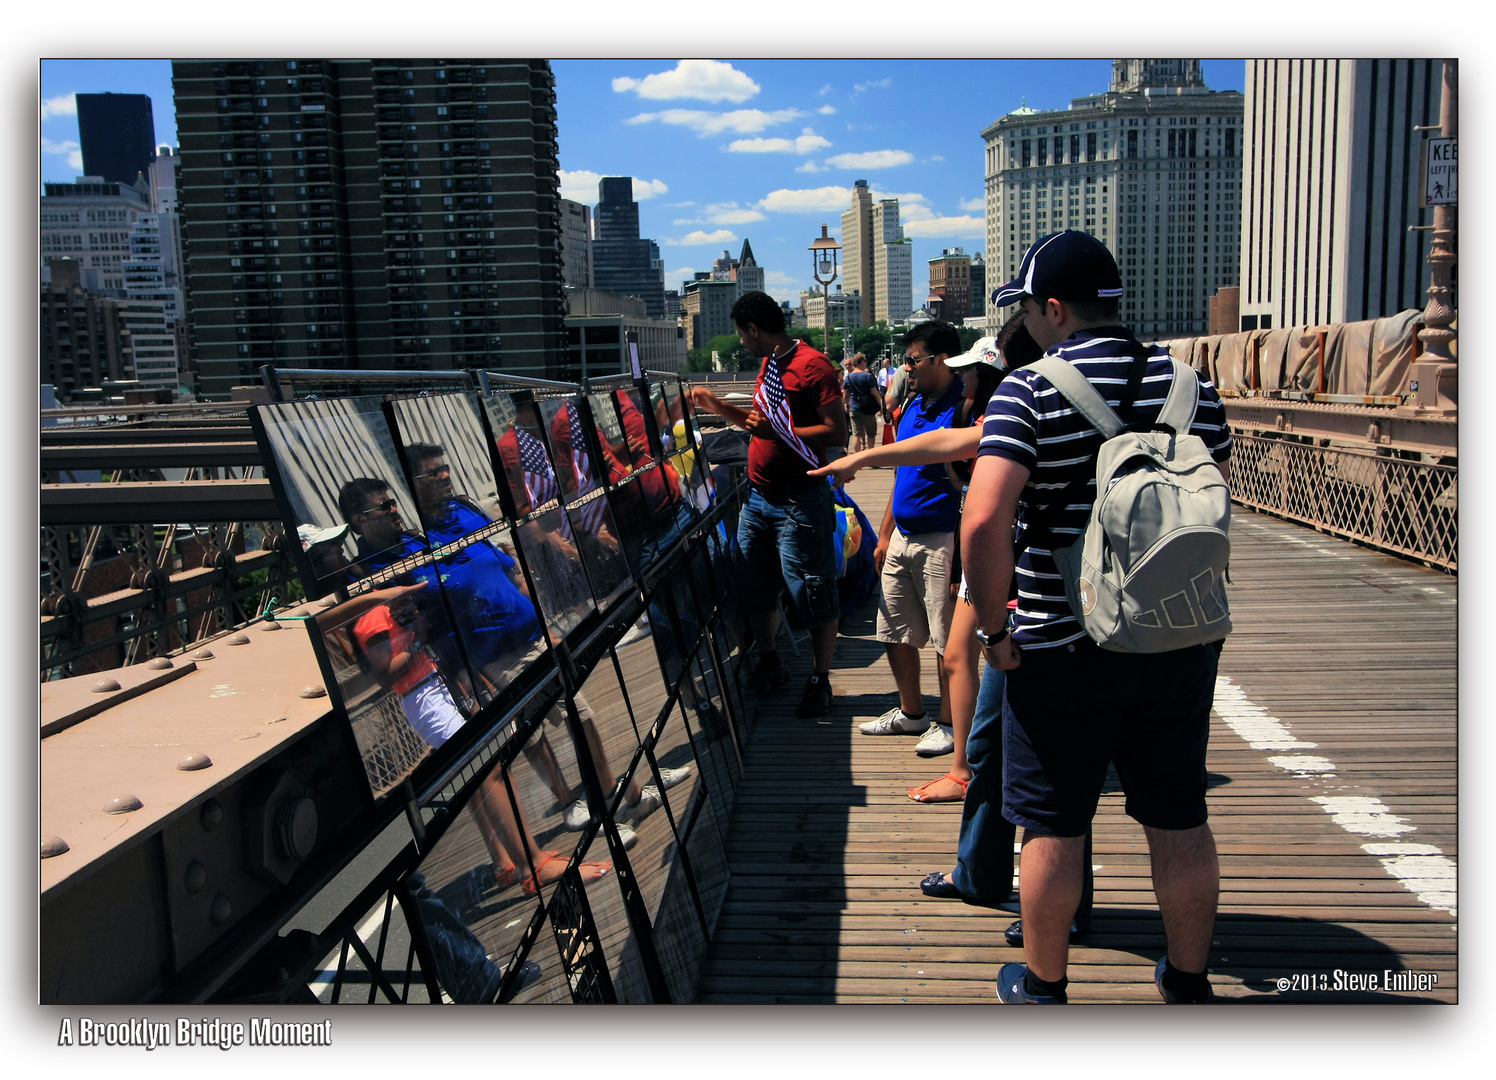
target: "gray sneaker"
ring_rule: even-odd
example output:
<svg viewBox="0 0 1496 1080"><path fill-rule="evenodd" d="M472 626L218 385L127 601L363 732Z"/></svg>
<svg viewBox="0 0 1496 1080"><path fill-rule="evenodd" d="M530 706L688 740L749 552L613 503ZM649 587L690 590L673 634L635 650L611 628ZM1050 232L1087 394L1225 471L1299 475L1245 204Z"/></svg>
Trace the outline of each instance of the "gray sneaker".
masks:
<svg viewBox="0 0 1496 1080"><path fill-rule="evenodd" d="M688 779L692 773L692 765L688 765L675 769L660 768L660 778L663 789L669 790Z"/></svg>
<svg viewBox="0 0 1496 1080"><path fill-rule="evenodd" d="M626 821L638 823L663 806L663 797L658 786L650 784L642 787L639 801L631 806L625 802L615 814L615 820L621 822Z"/></svg>
<svg viewBox="0 0 1496 1080"><path fill-rule="evenodd" d="M925 716L911 717L904 713L900 706L896 705L875 720L862 723L859 727L862 734L870 735L926 734L928 722Z"/></svg>
<svg viewBox="0 0 1496 1080"><path fill-rule="evenodd" d="M585 799L579 799L567 806L565 810L563 820L566 829L570 831L579 831L587 826L592 819Z"/></svg>
<svg viewBox="0 0 1496 1080"><path fill-rule="evenodd" d="M928 729L915 747L916 754L927 757L953 753L955 744L952 727L940 724L936 721L931 721Z"/></svg>

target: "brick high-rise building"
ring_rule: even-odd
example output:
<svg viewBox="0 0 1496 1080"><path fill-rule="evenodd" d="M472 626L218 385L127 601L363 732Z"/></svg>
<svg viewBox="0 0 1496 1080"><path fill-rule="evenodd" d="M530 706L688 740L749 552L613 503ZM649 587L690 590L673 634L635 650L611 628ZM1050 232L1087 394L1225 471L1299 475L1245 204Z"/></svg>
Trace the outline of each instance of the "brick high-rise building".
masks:
<svg viewBox="0 0 1496 1080"><path fill-rule="evenodd" d="M941 255L928 260L930 295L939 297L942 304L942 318L955 325L962 325L971 312L972 260L961 247L951 249L942 249Z"/></svg>
<svg viewBox="0 0 1496 1080"><path fill-rule="evenodd" d="M564 283L569 288L591 288L593 284L592 259L592 211L588 205L570 200L562 199L561 206L563 264Z"/></svg>
<svg viewBox="0 0 1496 1080"><path fill-rule="evenodd" d="M233 385L255 380L258 366L428 369L483 368L544 377L561 363L565 342L554 81L547 62L519 60L176 60L172 62L181 159L177 188L182 211L189 307L202 397L224 398Z"/></svg>
<svg viewBox="0 0 1496 1080"><path fill-rule="evenodd" d="M1014 277L1024 251L1037 237L1065 229L1083 230L1102 240L1115 256L1124 281L1121 321L1146 338L1206 333L1209 297L1219 288L1238 284L1241 199L1243 94L1233 91L1212 91L1205 85L1198 60L1116 60L1107 92L1073 100L1068 109L1040 112L1022 107L985 128L988 289ZM987 331L994 334L1013 309L988 307Z"/></svg>
<svg viewBox="0 0 1496 1080"><path fill-rule="evenodd" d="M85 174L104 178L105 182L133 185L139 175L148 175L156 154L156 143L151 98L143 94L100 93L95 94L80 93L75 95L81 150Z"/></svg>
<svg viewBox="0 0 1496 1080"><path fill-rule="evenodd" d="M46 183L40 203L39 229L40 249L39 266L53 259L72 259L81 270L100 270L103 289L122 292L125 286L123 264L130 258L130 231L140 216L150 211L149 184L139 177L131 184L103 182L96 177L81 177L76 184Z"/></svg>

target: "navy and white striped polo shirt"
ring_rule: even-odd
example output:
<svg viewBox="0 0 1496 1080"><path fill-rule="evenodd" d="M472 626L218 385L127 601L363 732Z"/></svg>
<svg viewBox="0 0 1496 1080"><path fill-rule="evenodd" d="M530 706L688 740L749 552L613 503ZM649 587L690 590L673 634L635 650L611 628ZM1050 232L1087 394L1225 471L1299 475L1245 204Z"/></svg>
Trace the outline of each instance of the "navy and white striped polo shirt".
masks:
<svg viewBox="0 0 1496 1080"><path fill-rule="evenodd" d="M1067 547L1083 532L1095 497L1095 456L1104 438L1045 378L1027 367L1008 375L991 398L984 419L979 455L997 454L1028 468L1030 475L1021 498L1015 547L1018 600L1014 639L1019 648L1043 648L1067 644L1087 636L1071 612L1049 544ZM1065 359L1086 377L1114 410L1118 409L1134 359L1129 348L1136 339L1121 326L1081 330L1047 352ZM1163 407L1173 378L1168 351L1154 345L1131 416L1119 413L1124 422L1152 424ZM1230 457L1231 440L1223 406L1212 384L1199 372L1200 400L1191 432L1201 437L1217 462L1224 462ZM1046 517L1053 529L1033 536L1034 546L1029 546L1028 525ZM1072 482L1077 484L1063 510L1053 510L1050 506Z"/></svg>

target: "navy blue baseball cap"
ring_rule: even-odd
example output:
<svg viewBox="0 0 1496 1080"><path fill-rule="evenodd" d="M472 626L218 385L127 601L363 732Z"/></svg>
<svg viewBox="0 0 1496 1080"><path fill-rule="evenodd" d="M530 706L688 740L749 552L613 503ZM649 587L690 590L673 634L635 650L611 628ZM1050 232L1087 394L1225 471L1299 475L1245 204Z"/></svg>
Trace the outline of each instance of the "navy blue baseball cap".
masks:
<svg viewBox="0 0 1496 1080"><path fill-rule="evenodd" d="M1114 257L1101 241L1086 232L1067 230L1040 238L1025 252L1016 278L993 292L991 298L993 305L1000 307L1016 303L1025 293L1041 301L1051 298L1064 301L1091 300L1121 297L1123 293L1121 277Z"/></svg>

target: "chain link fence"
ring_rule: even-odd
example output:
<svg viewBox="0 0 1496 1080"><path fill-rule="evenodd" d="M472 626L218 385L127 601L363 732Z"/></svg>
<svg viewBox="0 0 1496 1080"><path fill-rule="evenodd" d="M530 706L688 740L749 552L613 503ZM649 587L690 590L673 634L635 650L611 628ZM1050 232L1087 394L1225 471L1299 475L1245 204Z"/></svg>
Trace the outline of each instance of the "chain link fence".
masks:
<svg viewBox="0 0 1496 1080"><path fill-rule="evenodd" d="M1309 525L1321 531L1457 573L1457 466L1355 450L1233 432L1231 483L1233 500L1248 508Z"/></svg>

